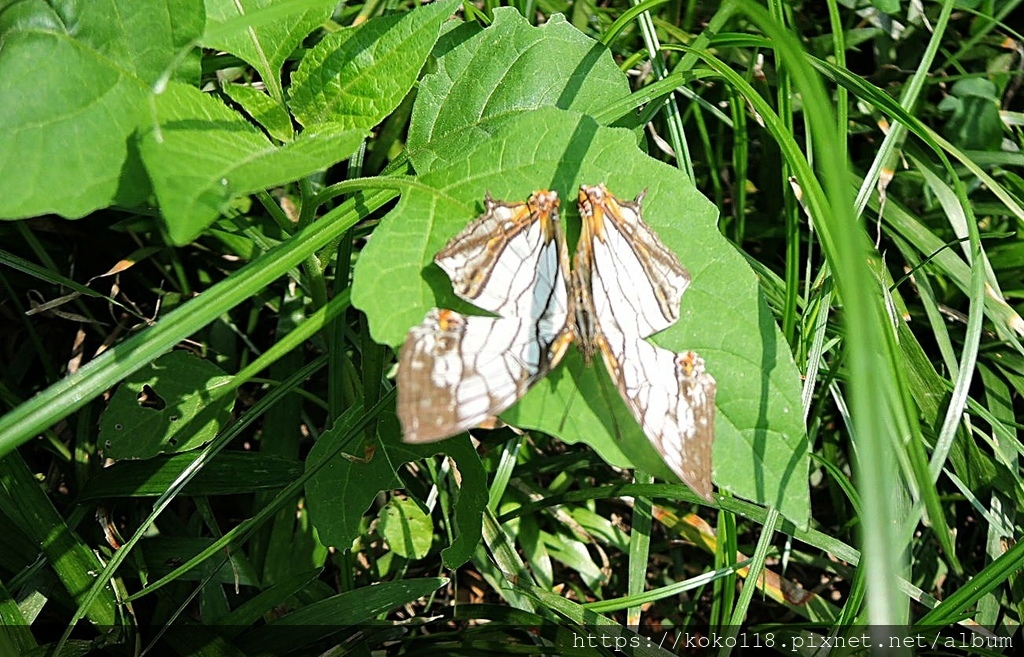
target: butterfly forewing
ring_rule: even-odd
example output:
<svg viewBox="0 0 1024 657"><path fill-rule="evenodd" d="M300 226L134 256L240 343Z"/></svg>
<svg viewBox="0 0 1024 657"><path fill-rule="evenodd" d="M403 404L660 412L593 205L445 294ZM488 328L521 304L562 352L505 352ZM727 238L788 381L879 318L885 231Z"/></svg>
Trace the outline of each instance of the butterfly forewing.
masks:
<svg viewBox="0 0 1024 657"><path fill-rule="evenodd" d="M457 296L479 307L505 317L532 318L562 328L568 311L568 289L567 285L568 257L558 218L558 198L556 193L543 190L535 192L526 203L506 203L486 197L484 213L453 238L435 257L435 262L448 274Z"/></svg>
<svg viewBox="0 0 1024 657"><path fill-rule="evenodd" d="M619 201L602 185L580 187L579 204L583 225L575 268L579 268L581 259L589 259L590 292L594 315L598 318L614 317L625 334L640 338L647 337L672 325L678 320L680 298L690 282L690 276L675 256L642 219L640 203L642 195L632 202Z"/></svg>
<svg viewBox="0 0 1024 657"><path fill-rule="evenodd" d="M463 432L504 411L522 396L537 378L545 373L543 348L537 340L535 323L525 318L493 318L462 315L454 311L435 308L429 311L423 322L410 330L400 351L397 379L397 410L406 442L415 443L435 441Z"/></svg>
<svg viewBox="0 0 1024 657"><path fill-rule="evenodd" d="M691 351L675 353L616 331L603 330L597 340L606 368L614 380L624 401L648 438L673 472L685 483L707 500L712 500L712 450L714 431L715 395L716 383L706 371L703 359Z"/></svg>

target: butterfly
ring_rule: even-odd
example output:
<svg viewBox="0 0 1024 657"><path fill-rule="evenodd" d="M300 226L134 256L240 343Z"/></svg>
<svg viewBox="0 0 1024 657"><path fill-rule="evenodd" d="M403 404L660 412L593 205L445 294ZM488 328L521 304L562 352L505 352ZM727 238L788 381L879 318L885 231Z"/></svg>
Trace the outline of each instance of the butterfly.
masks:
<svg viewBox="0 0 1024 657"><path fill-rule="evenodd" d="M449 277L457 296L499 317L468 316L448 309L431 309L421 324L411 328L399 353L398 412L406 442L419 443L443 439L475 427L506 410L560 362L570 344L577 343L587 363L598 353L632 415L673 472L704 498L711 500L711 459L716 385L702 358L692 351L673 353L644 340L678 321L680 299L691 279L676 257L641 218L642 195L630 202L617 200L603 185L579 187L578 203L583 226L571 268L559 217L559 200L555 191L535 191L525 203L508 203L485 197L485 212L454 237L433 259Z"/></svg>

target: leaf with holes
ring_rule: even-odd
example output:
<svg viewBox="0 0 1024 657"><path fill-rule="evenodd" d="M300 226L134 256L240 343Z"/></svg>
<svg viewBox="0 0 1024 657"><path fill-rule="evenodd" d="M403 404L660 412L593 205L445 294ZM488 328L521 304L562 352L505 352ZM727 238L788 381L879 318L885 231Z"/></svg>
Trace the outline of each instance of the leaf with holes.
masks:
<svg viewBox="0 0 1024 657"><path fill-rule="evenodd" d="M162 453L180 452L196 448L212 439L229 418L234 399L233 395L213 396L213 391L231 380L216 365L183 351L173 351L163 356L124 381L115 393L100 419L100 438L105 456L116 459L131 458L149 458Z"/></svg>

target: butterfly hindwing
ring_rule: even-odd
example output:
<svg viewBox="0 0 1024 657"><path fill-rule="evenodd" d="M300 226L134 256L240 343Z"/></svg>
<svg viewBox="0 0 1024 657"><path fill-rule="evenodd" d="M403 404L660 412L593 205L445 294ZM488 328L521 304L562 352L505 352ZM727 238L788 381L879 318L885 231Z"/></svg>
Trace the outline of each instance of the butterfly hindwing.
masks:
<svg viewBox="0 0 1024 657"><path fill-rule="evenodd" d="M434 308L430 311L422 323L410 329L399 355L397 412L403 427L404 441L412 443L430 442L455 435L478 425L504 411L519 399L539 377L546 373L542 348L537 339L534 322L523 318L495 318L463 315L454 311Z"/></svg>
<svg viewBox="0 0 1024 657"><path fill-rule="evenodd" d="M703 359L692 351L674 353L643 340L606 328L597 339L606 366L629 410L673 473L705 499L712 500L712 452L715 406L714 401L716 386L714 379L706 371Z"/></svg>

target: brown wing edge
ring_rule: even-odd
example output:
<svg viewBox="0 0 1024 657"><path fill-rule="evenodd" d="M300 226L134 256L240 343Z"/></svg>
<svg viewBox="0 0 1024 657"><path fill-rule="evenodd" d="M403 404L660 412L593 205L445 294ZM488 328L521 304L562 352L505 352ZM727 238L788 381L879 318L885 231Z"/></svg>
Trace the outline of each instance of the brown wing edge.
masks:
<svg viewBox="0 0 1024 657"><path fill-rule="evenodd" d="M676 376L679 386L679 395L690 400L703 399L703 404L690 403L695 421L695 435L687 441L687 448L695 446L698 451L693 456L706 465L690 474L682 468L673 470L682 480L703 498L709 502L713 501L712 465L713 461L714 426L716 410L715 401L717 382L706 370L704 359L691 350L675 354Z"/></svg>
<svg viewBox="0 0 1024 657"><path fill-rule="evenodd" d="M452 391L431 385L429 381L430 369L423 367L423 363L433 357L422 352L427 348L419 338L424 331L432 331L439 340L450 340L461 342L464 322L448 320L462 318L456 312L432 308L422 322L410 329L399 352L396 380L396 410L403 432L403 441L409 443L426 443L445 439L466 430L459 421L451 395L445 397L443 393ZM423 407L430 407L431 413L422 413Z"/></svg>

